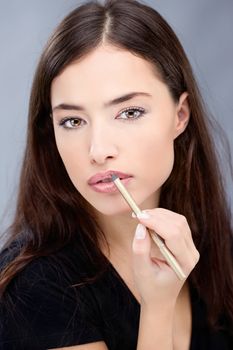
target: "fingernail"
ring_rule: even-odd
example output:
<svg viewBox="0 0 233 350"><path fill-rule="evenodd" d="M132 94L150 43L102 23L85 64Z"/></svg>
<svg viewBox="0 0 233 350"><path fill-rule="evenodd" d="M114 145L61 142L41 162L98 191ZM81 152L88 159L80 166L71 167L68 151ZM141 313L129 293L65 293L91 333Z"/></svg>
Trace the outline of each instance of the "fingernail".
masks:
<svg viewBox="0 0 233 350"><path fill-rule="evenodd" d="M138 224L136 229L135 236L136 239L141 240L145 238L146 236L146 229L142 224Z"/></svg>
<svg viewBox="0 0 233 350"><path fill-rule="evenodd" d="M133 217L131 218L136 218L137 217L135 213L133 211L131 215Z"/></svg>
<svg viewBox="0 0 233 350"><path fill-rule="evenodd" d="M144 212L142 212L138 214L137 213L137 218L140 219L149 219L150 217L151 216L147 213L143 211Z"/></svg>

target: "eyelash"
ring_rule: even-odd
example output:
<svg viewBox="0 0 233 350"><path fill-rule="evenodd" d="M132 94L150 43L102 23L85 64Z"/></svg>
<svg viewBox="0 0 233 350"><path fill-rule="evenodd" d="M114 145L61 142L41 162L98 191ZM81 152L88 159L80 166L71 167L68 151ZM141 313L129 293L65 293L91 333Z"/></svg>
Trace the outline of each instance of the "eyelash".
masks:
<svg viewBox="0 0 233 350"><path fill-rule="evenodd" d="M132 106L134 107L129 107L124 109L120 111L116 117L116 119L120 119L125 122L131 121L129 122L134 122L138 119L139 119L145 115L146 111L144 108L140 107ZM76 126L66 126L66 123L69 122L75 121L79 121L80 123L85 122L82 118L74 117L65 117L67 118L63 118L59 123L59 126L61 126L66 129L78 129L81 125L74 127ZM124 118L119 118L120 115L128 112L134 112L132 113L139 112L140 114L140 115L136 117Z"/></svg>

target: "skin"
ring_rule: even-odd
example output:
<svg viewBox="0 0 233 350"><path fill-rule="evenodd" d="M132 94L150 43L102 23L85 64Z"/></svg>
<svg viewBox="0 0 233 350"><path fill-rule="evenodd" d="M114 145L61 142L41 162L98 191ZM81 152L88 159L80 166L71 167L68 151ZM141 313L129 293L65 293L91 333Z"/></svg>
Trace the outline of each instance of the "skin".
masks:
<svg viewBox="0 0 233 350"><path fill-rule="evenodd" d="M57 147L72 182L85 199L95 208L96 214L105 234L110 247L110 256L103 245L102 249L141 305L141 318L139 332L138 349L152 349L156 344L151 344L152 324L164 324L165 334L161 329L157 336L161 349L170 349L176 343L180 350L187 349L190 336L183 337L184 341L180 343L174 340L173 334L179 322L174 322L174 312L179 304L180 316L188 299L188 294L183 281L178 280L171 268L157 259L162 259L161 254L151 240L145 227L155 230L163 239L181 266L187 276L198 261L199 255L193 243L191 234L187 221L183 216L158 207L160 188L170 175L174 162L174 141L185 129L188 123L190 113L186 91L181 95L178 102L174 102L166 85L162 82L151 63L128 52L108 45L102 45L80 60L72 63L53 81L51 89L51 99L55 135ZM105 194L94 192L87 182L90 177L97 173L111 169L123 172L133 176L127 187L138 205L148 213L148 218L132 218L130 209L118 192ZM109 101L133 92L142 92L148 95L139 95L117 104L109 105ZM80 105L83 110L56 108L61 104ZM161 310L159 320L155 320L153 310ZM128 107L140 108L140 111L124 112ZM144 233L144 238L138 239L136 233ZM73 118L61 125L64 118ZM137 226L139 220L142 225Z"/></svg>

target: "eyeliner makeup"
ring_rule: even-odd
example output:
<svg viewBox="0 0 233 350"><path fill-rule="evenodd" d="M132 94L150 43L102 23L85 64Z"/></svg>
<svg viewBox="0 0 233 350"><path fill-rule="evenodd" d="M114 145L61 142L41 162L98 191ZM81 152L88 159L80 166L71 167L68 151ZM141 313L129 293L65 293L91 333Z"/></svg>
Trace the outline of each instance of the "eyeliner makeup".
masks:
<svg viewBox="0 0 233 350"><path fill-rule="evenodd" d="M186 279L186 277L182 269L179 264L175 258L165 245L163 241L158 235L158 234L151 230L148 230L149 233L152 239L158 247L162 255L163 255L167 262L176 274L180 280L182 280ZM133 199L123 184L117 176L113 174L112 176L112 180L132 210L135 214L136 216L142 212Z"/></svg>

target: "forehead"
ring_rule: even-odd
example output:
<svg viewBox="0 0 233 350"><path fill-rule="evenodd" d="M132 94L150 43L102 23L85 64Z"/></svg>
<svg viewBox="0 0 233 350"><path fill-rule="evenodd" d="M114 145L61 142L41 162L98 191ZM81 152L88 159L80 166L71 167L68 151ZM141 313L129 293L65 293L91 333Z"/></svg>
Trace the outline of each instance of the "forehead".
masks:
<svg viewBox="0 0 233 350"><path fill-rule="evenodd" d="M73 94L79 95L80 99L88 90L89 95L104 94L106 99L119 95L119 89L123 92L133 91L145 89L154 89L156 85L161 82L154 66L148 61L131 53L131 52L111 46L105 46L107 45L98 47L80 60L73 62L69 65L53 80L51 88L51 95L52 101L60 95L65 98L69 97Z"/></svg>

